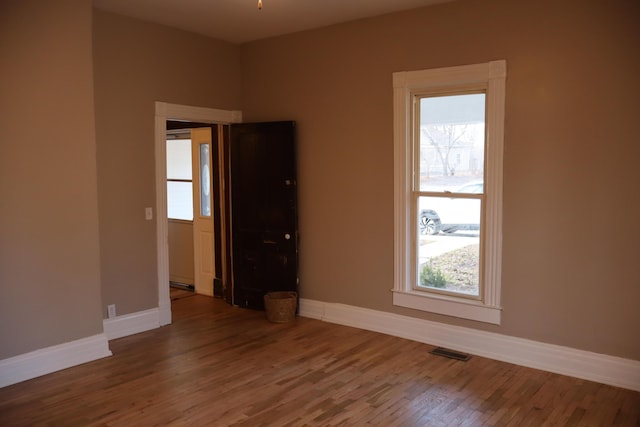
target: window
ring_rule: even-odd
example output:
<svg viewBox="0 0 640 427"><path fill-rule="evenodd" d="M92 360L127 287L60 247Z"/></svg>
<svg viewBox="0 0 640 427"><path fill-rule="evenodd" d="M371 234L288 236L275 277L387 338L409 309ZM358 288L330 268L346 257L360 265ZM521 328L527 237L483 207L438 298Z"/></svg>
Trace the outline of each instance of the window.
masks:
<svg viewBox="0 0 640 427"><path fill-rule="evenodd" d="M193 196L191 138L187 139L182 135L175 139L167 139L167 153L166 157L167 161L167 214L169 219L175 219L193 221Z"/></svg>
<svg viewBox="0 0 640 427"><path fill-rule="evenodd" d="M200 216L205 217L211 217L211 191L210 184L211 180L210 171L210 162L211 156L209 152L209 143L201 143L199 146L199 164L200 178L199 182L201 183L200 188Z"/></svg>
<svg viewBox="0 0 640 427"><path fill-rule="evenodd" d="M394 84L395 268L393 301L395 305L496 324L500 324L502 165L506 61L494 61L486 63L459 67L393 73Z"/></svg>

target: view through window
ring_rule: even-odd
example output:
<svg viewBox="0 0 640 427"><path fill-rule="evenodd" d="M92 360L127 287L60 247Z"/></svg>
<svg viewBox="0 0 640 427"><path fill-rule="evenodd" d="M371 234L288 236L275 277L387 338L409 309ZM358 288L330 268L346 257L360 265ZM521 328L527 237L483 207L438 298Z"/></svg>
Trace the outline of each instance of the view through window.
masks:
<svg viewBox="0 0 640 427"><path fill-rule="evenodd" d="M414 185L414 194L417 199L418 217L417 237L418 269L416 288L461 294L465 296L478 298L480 294L482 255L480 240L484 192L485 112L485 93L465 93L440 96L421 96L416 104L417 127L414 142L419 164Z"/></svg>

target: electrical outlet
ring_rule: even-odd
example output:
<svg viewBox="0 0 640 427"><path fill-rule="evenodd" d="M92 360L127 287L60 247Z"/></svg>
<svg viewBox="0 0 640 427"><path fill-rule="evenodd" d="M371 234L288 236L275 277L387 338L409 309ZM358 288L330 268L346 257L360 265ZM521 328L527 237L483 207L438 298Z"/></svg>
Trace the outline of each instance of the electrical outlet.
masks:
<svg viewBox="0 0 640 427"><path fill-rule="evenodd" d="M152 207L149 207L145 208L145 219L148 220L152 220L153 218L153 211Z"/></svg>
<svg viewBox="0 0 640 427"><path fill-rule="evenodd" d="M109 319L116 317L116 306L115 304L111 304L107 306L108 312L108 318L111 318Z"/></svg>

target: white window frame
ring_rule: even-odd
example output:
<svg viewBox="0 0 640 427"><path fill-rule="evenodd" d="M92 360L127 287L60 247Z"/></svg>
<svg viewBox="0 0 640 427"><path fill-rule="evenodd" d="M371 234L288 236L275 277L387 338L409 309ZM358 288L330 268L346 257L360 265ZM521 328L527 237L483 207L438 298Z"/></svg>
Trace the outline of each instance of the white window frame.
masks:
<svg viewBox="0 0 640 427"><path fill-rule="evenodd" d="M394 273L393 305L500 325L501 313L502 208L503 162L506 61L500 60L478 64L434 69L393 73L394 103ZM454 93L478 86L486 87L485 202L481 236L484 254L481 270L483 276L479 299L414 289L417 282L417 247L416 243L417 229L417 215L412 208L412 190L414 169L413 152L413 103L417 96L426 92Z"/></svg>

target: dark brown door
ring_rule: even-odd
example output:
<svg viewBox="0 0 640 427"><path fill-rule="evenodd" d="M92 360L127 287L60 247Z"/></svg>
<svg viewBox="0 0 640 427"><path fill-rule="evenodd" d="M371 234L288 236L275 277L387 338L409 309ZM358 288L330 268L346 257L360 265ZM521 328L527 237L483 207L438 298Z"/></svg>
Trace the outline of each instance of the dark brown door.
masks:
<svg viewBox="0 0 640 427"><path fill-rule="evenodd" d="M231 184L231 206L234 304L242 307L264 309L263 296L270 291L298 291L298 249L295 132L295 121L254 123L232 125L230 132Z"/></svg>

